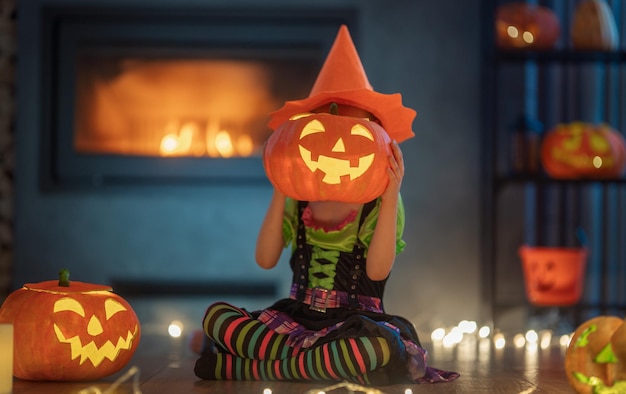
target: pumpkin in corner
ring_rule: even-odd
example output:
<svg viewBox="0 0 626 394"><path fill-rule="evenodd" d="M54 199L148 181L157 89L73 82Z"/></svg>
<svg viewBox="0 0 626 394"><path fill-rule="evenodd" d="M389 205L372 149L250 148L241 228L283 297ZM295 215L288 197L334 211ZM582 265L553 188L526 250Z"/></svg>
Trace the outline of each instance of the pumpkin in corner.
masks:
<svg viewBox="0 0 626 394"><path fill-rule="evenodd" d="M603 315L591 318L580 325L575 331L568 346L565 356L565 371L570 385L578 394L609 393L626 393L626 327L625 320L620 317Z"/></svg>
<svg viewBox="0 0 626 394"><path fill-rule="evenodd" d="M109 286L74 281L70 283L68 270L61 270L59 280L28 284L10 294L0 308L0 323L11 323L14 327L14 376L21 379L39 381L79 381L96 380L118 372L129 362L139 344L141 332L139 320L129 303L120 296L114 293Z"/></svg>

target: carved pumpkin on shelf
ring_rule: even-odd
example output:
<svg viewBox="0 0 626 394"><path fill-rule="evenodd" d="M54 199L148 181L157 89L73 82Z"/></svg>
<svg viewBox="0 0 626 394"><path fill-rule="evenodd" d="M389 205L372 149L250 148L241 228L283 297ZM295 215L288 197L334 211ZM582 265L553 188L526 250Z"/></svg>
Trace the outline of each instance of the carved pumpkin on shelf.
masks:
<svg viewBox="0 0 626 394"><path fill-rule="evenodd" d="M569 383L577 393L583 394L600 393L626 393L626 325L623 319L613 316L598 316L587 321L580 325L575 331L568 346L565 357L565 370Z"/></svg>
<svg viewBox="0 0 626 394"><path fill-rule="evenodd" d="M287 196L297 200L310 201L337 201L355 203L364 203L379 197L384 191L388 182L387 169L389 165L390 144L391 140L386 131L376 122L361 118L337 115L332 113L308 113L295 116L280 125L268 139L264 152L264 164L267 176L273 185Z"/></svg>
<svg viewBox="0 0 626 394"><path fill-rule="evenodd" d="M600 124L596 125L582 122L575 122L568 124L559 124L546 134L542 143L541 160L546 173L554 178L567 179L585 178L598 179L621 177L626 169L626 142L621 134L606 124Z"/></svg>
<svg viewBox="0 0 626 394"><path fill-rule="evenodd" d="M527 299L531 304L539 306L568 306L577 303L580 299L583 293L587 252L586 248L532 247L524 244L518 251L521 259Z"/></svg>
<svg viewBox="0 0 626 394"><path fill-rule="evenodd" d="M498 47L505 49L549 49L554 47L560 35L560 21L552 10L543 6L529 4L525 2L511 2L500 5L497 9L495 25L496 31L496 43Z"/></svg>
<svg viewBox="0 0 626 394"><path fill-rule="evenodd" d="M97 380L119 371L129 362L140 341L140 323L130 304L120 296L112 292L109 286L73 281L69 284L69 273L65 270L60 272L61 280L27 284L10 294L4 302L0 310L0 323L13 323L14 329L14 376L23 380L74 381Z"/></svg>
<svg viewBox="0 0 626 394"><path fill-rule="evenodd" d="M619 40L616 22L610 7L608 3L604 0L584 0L579 3L575 10L571 27L572 44L575 49L584 50L614 50L618 48Z"/></svg>

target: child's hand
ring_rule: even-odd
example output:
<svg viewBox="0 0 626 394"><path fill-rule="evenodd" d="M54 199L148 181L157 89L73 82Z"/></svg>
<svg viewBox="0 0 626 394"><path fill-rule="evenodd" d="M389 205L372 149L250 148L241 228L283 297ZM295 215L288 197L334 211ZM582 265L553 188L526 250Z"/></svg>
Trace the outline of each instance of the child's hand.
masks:
<svg viewBox="0 0 626 394"><path fill-rule="evenodd" d="M389 166L387 170L389 180L388 185L382 196L383 200L386 198L397 198L400 191L402 181L404 174L404 165L402 152L397 142L395 140L390 143L391 153L389 156Z"/></svg>

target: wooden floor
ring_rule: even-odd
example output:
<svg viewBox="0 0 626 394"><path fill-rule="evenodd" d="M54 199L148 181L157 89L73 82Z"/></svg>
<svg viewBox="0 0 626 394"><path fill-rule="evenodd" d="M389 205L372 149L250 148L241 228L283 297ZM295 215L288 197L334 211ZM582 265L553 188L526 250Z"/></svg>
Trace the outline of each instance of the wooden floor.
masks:
<svg viewBox="0 0 626 394"><path fill-rule="evenodd" d="M453 382L421 385L401 384L376 388L372 394L449 393L513 393L517 394L538 393L573 393L564 374L563 361L564 348L557 345L547 349L507 347L503 349L495 349L490 344L486 347L473 342L453 349L448 349L426 345L431 356L430 365L442 369L456 370L462 376ZM324 388L337 383L314 383L205 381L197 379L193 374L194 356L187 354L178 359L166 356L158 357L138 354L122 372L98 382L67 383L63 382L33 382L14 380L13 394L66 394L133 393L132 378L115 389L110 386L114 381L135 366L139 369L138 387L142 394L208 393L213 394L269 394L317 394ZM333 390L323 390L327 393L341 393L362 392L341 387Z"/></svg>

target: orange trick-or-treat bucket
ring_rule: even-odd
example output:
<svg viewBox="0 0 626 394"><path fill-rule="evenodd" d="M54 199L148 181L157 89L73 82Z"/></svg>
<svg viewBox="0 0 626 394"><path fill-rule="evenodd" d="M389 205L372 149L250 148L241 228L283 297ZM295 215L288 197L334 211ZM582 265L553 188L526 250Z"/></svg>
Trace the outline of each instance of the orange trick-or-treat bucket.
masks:
<svg viewBox="0 0 626 394"><path fill-rule="evenodd" d="M519 252L522 262L526 293L528 299L531 304L538 306L567 306L575 304L580 300L583 292L587 254L587 249L583 248L531 247L524 245L519 248Z"/></svg>

